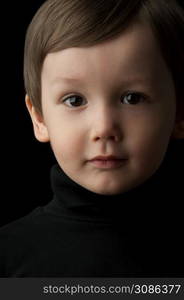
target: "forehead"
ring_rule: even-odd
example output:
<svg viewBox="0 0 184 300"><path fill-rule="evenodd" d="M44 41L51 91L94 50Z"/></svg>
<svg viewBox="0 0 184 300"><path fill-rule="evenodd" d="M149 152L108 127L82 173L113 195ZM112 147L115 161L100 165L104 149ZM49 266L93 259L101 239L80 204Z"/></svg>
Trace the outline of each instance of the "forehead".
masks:
<svg viewBox="0 0 184 300"><path fill-rule="evenodd" d="M54 85L60 84L61 80L62 80L68 83L83 82L96 79L97 80L110 80L113 78L118 81L120 73L127 80L136 80L151 81L155 80L159 81L168 76L169 71L161 54L158 42L157 42L149 25L146 23L136 21L130 25L127 29L123 31L121 35L111 40L109 40L91 47L76 47L70 48L54 53L50 53L47 55L43 65L42 74L42 78Z"/></svg>

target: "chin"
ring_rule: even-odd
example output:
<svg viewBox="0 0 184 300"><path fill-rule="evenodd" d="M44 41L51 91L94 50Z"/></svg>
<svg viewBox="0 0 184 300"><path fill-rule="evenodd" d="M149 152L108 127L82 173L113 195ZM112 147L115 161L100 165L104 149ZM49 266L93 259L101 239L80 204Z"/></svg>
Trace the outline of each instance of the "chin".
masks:
<svg viewBox="0 0 184 300"><path fill-rule="evenodd" d="M107 186L103 188L102 186L100 189L99 185L98 187L92 188L87 188L91 191L98 194L103 195L108 195L106 196L121 194L125 192L125 188L124 190L121 185L121 187L110 187L110 185L107 189Z"/></svg>

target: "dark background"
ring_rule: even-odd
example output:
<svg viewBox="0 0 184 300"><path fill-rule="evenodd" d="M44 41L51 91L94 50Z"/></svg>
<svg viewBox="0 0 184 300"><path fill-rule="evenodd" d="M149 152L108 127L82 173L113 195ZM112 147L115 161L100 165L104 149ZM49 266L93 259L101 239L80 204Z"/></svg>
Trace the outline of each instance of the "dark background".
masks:
<svg viewBox="0 0 184 300"><path fill-rule="evenodd" d="M1 110L1 133L2 167L1 182L0 217L0 226L6 224L27 214L33 209L38 206L46 204L52 197L52 193L50 185L50 169L55 160L49 144L40 143L35 139L30 118L26 109L24 100L25 96L23 77L23 64L24 42L27 28L33 16L37 10L44 1L13 1L8 5L4 4L1 8L3 18L2 31L1 64L2 86L1 101L2 105ZM150 191L150 198L154 197L162 203L163 213L165 208L170 207L171 223L183 216L182 203L184 199L183 184L184 186L184 140L180 141L173 141L170 146L163 163L160 169L155 176L157 183L153 192L152 185L147 187ZM182 5L184 1L179 1Z"/></svg>
<svg viewBox="0 0 184 300"><path fill-rule="evenodd" d="M42 205L50 200L52 196L50 185L50 169L55 160L50 149L50 144L40 143L34 138L31 120L27 111L25 104L25 94L23 78L23 61L25 36L27 28L37 10L44 1L32 0L27 1L12 1L9 5L4 3L0 10L3 17L2 28L3 30L1 64L3 70L1 69L3 82L2 86L1 101L3 104L3 109L1 109L1 119L2 123L1 128L2 171L1 180L0 219L0 225L8 223L28 213L37 206Z"/></svg>

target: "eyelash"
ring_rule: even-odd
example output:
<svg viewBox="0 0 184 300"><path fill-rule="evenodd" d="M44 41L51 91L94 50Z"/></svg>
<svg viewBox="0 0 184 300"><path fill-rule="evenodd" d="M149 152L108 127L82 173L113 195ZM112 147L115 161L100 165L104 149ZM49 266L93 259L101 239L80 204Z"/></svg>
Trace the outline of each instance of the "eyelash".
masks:
<svg viewBox="0 0 184 300"><path fill-rule="evenodd" d="M142 97L142 101L140 102L145 102L145 101L148 97L142 93L136 92L129 92L131 91L128 92L123 95L123 97L131 95L135 95L140 97L141 99ZM77 97L82 98L82 96L76 94L72 94L68 96L69 97L63 99L62 103L64 103L69 99ZM81 107L79 106L70 106L68 107L74 108ZM138 105L136 104L129 104L132 105Z"/></svg>

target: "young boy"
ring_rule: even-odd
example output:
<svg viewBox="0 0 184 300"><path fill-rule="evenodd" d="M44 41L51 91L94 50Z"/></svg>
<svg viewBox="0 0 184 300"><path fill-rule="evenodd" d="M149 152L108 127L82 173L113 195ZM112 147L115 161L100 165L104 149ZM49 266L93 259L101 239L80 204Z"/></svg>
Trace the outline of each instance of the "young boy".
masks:
<svg viewBox="0 0 184 300"><path fill-rule="evenodd" d="M48 0L42 6L33 19L28 29L25 46L24 71L26 94L26 104L33 123L35 137L41 142L49 142L57 161L51 172L51 181L54 194L52 201L46 206L37 208L28 215L0 229L0 277L144 277L177 276L178 264L175 256L168 247L169 235L164 226L160 228L161 233L155 237L155 223L159 216L150 195L146 200L145 210L140 191L148 180L152 178L163 162L170 140L174 138L184 138L183 93L184 43L180 38L184 33L184 16L182 10L175 1L157 0L118 0L114 1L96 0ZM149 235L145 229L149 227ZM176 267L170 269L169 264ZM155 213L154 218L150 211Z"/></svg>

